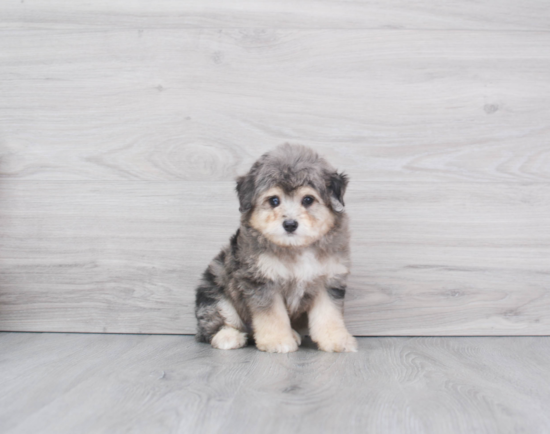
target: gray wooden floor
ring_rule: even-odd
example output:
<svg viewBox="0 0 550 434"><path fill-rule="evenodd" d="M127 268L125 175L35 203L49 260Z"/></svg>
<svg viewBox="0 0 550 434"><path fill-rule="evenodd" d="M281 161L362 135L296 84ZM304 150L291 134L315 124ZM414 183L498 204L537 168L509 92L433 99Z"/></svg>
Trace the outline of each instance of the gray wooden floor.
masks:
<svg viewBox="0 0 550 434"><path fill-rule="evenodd" d="M360 351L356 354L329 354L318 351L308 342L296 353L285 355L265 354L252 347L233 351L214 350L209 345L196 343L191 336L78 334L3 333L0 337L0 430L3 434L42 433L294 433L470 433L550 433L550 337L481 337L359 338Z"/></svg>

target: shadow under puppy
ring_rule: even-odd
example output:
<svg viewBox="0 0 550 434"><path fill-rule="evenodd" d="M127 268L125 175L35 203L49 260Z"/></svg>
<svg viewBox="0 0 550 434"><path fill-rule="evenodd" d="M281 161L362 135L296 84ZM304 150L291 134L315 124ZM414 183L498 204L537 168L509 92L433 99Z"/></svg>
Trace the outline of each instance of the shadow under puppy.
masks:
<svg viewBox="0 0 550 434"><path fill-rule="evenodd" d="M218 349L233 349L245 346L251 334L259 350L284 353L297 351L302 339L295 329L308 323L310 336L320 349L329 352L356 352L357 342L348 332L343 321L343 303L349 266L349 243L348 218L345 212L343 198L348 181L346 175L339 173L314 151L304 146L284 144L261 156L247 174L238 178L236 187L240 204L241 224L229 243L209 265L196 292L196 315L198 322L197 340L210 343Z"/></svg>

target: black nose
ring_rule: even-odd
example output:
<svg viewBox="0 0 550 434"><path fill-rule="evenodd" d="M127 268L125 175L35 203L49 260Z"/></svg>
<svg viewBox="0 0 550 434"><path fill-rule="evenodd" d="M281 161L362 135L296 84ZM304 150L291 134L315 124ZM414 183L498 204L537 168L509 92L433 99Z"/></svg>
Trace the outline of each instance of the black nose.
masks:
<svg viewBox="0 0 550 434"><path fill-rule="evenodd" d="M297 228L298 226L298 222L295 220L285 220L283 223L283 227L286 231L290 233L294 232Z"/></svg>

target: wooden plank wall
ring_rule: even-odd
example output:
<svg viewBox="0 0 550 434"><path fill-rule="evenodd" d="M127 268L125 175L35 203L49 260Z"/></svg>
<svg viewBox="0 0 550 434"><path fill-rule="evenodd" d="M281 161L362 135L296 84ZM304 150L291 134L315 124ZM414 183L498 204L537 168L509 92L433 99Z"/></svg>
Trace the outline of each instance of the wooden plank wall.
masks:
<svg viewBox="0 0 550 434"><path fill-rule="evenodd" d="M95 2L6 0L0 9L0 330L156 333L194 333L193 291L202 270L237 227L238 214L233 182L260 154L285 141L310 145L352 176L347 201L353 232L353 268L345 318L356 335L550 335L550 5L546 0L426 3L403 0L342 2L338 1L104 1Z"/></svg>

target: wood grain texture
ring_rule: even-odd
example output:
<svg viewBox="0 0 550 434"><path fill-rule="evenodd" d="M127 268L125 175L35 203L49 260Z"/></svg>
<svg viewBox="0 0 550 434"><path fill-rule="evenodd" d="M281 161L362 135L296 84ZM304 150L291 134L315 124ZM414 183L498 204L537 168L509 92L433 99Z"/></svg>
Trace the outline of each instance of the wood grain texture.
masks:
<svg viewBox="0 0 550 434"><path fill-rule="evenodd" d="M547 2L536 0L525 0L520 3L510 0L484 0L473 2L451 2L429 3L400 0L352 1L331 0L327 1L303 0L296 1L280 0L241 0L237 1L207 0L158 0L153 3L147 1L105 0L90 3L65 0L42 0L36 1L4 0L0 16L0 25L5 28L18 28L22 26L37 28L100 28L104 27L131 28L205 28L249 27L256 28L269 27L306 29L313 28L347 28L420 29L547 30L550 25L550 8Z"/></svg>
<svg viewBox="0 0 550 434"><path fill-rule="evenodd" d="M0 212L0 326L1 330L155 333L194 333L195 323L193 312L194 288L203 270L238 227L238 207L231 182L118 182L4 181L0 188L0 197L4 206ZM346 320L355 335L449 335L550 334L550 285L550 186L543 184L387 183L351 182L346 204L352 221L352 258L354 262L346 306Z"/></svg>
<svg viewBox="0 0 550 434"><path fill-rule="evenodd" d="M550 337L435 338L359 338L359 354L329 354L317 351L309 341L295 353L284 355L262 353L251 347L230 351L215 350L205 344L198 344L190 337L166 336L27 334L0 334L0 429L4 434L41 433L71 434L90 433L217 433L222 432L259 433L361 433L369 432L415 434L468 433L489 434L545 434L550 432L550 416L546 410L550 404Z"/></svg>
<svg viewBox="0 0 550 434"><path fill-rule="evenodd" d="M202 270L237 227L238 214L233 189L234 176L244 173L260 154L285 141L312 146L352 178L347 207L353 220L353 267L346 318L353 333L360 335L550 334L550 31L550 4L544 0L422 3L403 0L367 1L214 1L190 0L129 1L5 0L0 8L0 330L162 333L193 333L193 289Z"/></svg>
<svg viewBox="0 0 550 434"><path fill-rule="evenodd" d="M550 78L550 32L317 30L253 29L54 30L25 29L3 31L0 38L0 178L29 180L230 180L246 171L260 154L287 140L313 146L358 181L546 182L550 181Z"/></svg>

